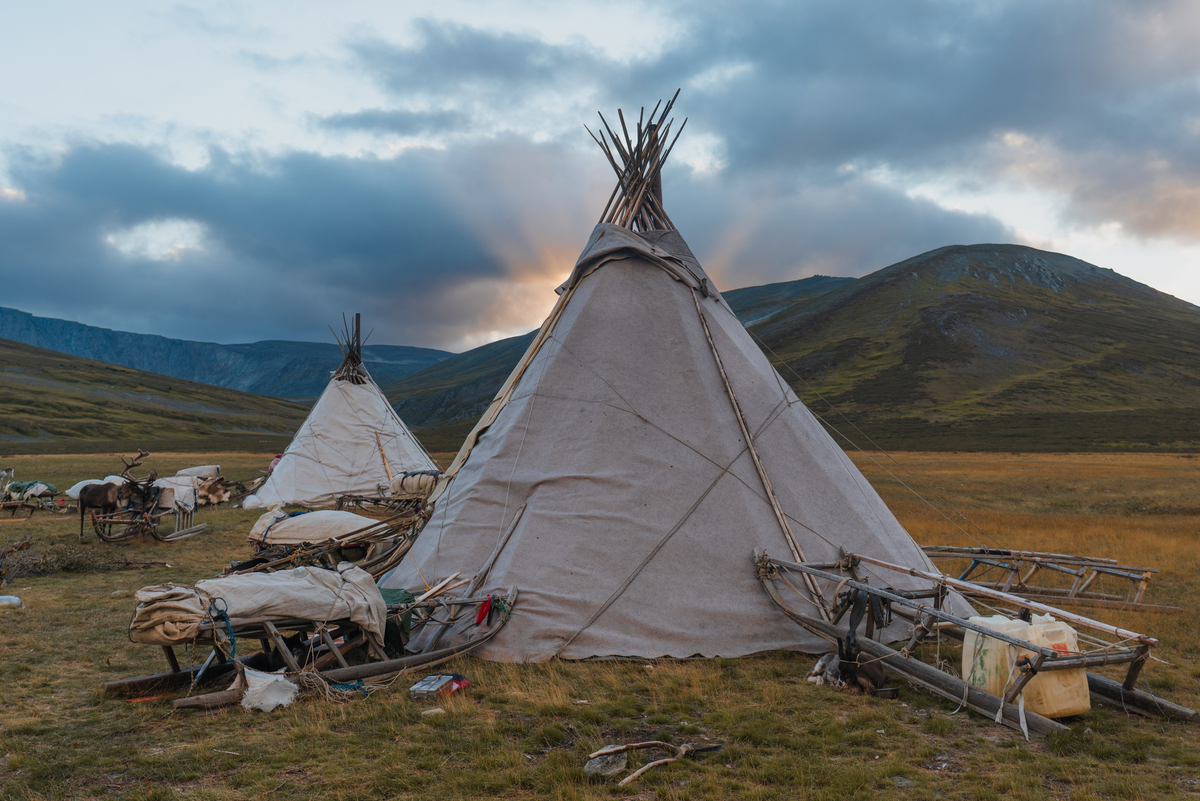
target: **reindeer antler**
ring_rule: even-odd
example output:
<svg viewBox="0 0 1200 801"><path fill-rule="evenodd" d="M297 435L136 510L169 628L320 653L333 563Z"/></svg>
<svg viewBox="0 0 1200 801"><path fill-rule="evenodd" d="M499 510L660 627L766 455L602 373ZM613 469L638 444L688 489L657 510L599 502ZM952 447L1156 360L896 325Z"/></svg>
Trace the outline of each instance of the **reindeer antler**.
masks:
<svg viewBox="0 0 1200 801"><path fill-rule="evenodd" d="M125 464L125 468L120 475L125 478L131 481L136 481L130 474L130 470L141 465L143 461L150 453L140 449L138 455L128 460L123 456L120 457L122 462Z"/></svg>

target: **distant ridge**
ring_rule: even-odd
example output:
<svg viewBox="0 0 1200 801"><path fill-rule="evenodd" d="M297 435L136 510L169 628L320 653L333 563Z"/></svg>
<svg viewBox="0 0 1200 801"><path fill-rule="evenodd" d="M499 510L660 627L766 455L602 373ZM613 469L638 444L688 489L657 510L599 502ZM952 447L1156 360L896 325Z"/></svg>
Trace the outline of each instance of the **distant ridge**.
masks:
<svg viewBox="0 0 1200 801"><path fill-rule="evenodd" d="M813 276L798 280L737 289L722 293L723 297L745 325L752 325L785 309L796 302L823 294L838 287L855 282L855 278L847 277Z"/></svg>
<svg viewBox="0 0 1200 801"><path fill-rule="evenodd" d="M228 345L166 338L159 336L116 331L59 319L38 317L18 310L0 307L0 338L89 359L183 379L263 395L288 398L316 398L342 359L341 350L333 343L274 341ZM380 385L423 369L450 355L440 350L405 346L367 345L363 351L364 363Z"/></svg>
<svg viewBox="0 0 1200 801"><path fill-rule="evenodd" d="M93 361L0 339L0 454L39 453L129 452L140 448L153 451L187 450L192 451L246 450L258 452L283 450L307 412L308 404L240 392Z"/></svg>
<svg viewBox="0 0 1200 801"><path fill-rule="evenodd" d="M1200 450L1200 308L1107 269L1064 255L1006 243L943 247L908 259L858 279L823 276L727 291L723 295L805 403L858 445L917 450ZM117 356L220 385L289 397L315 397L342 356L335 346L289 342L217 345L111 331L0 309L0 338L16 327L27 337L50 337L58 350L92 350L100 360ZM399 413L430 451L455 451L530 343L533 332L454 355L428 349L378 346L363 348L369 369ZM29 421L46 413L37 404L54 400L35 393L24 395L26 422L19 437L42 437ZM0 378L9 373L12 352L0 350ZM247 394L237 401L257 415L260 402ZM261 427L277 437L287 425ZM21 370L37 366L26 353Z"/></svg>

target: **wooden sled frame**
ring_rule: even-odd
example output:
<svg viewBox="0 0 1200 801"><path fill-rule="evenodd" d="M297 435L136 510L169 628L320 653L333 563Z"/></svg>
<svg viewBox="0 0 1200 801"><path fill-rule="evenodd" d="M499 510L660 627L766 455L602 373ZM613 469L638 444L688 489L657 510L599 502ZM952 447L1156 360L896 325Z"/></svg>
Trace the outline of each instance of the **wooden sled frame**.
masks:
<svg viewBox="0 0 1200 801"><path fill-rule="evenodd" d="M226 576L257 572L272 572L302 565L335 565L343 548L359 547L390 546L371 551L356 563L377 580L401 561L415 541L416 535L426 519L421 515L412 515L408 512L401 512L340 536L318 544L303 543L285 547L286 553L263 562L233 564L220 575Z"/></svg>
<svg viewBox="0 0 1200 801"><path fill-rule="evenodd" d="M999 590L1027 598L1081 606L1135 609L1169 612L1183 611L1177 606L1144 603L1143 599L1150 580L1159 570L1152 568L1123 565L1112 559L1042 552L980 547L923 546L923 550L932 560L970 562L958 577L959 581L968 581L981 587ZM1096 591L1093 587L1102 576L1130 583L1129 594L1121 595ZM1056 573L1074 578L1070 587L1057 587L1032 581L1043 573ZM999 571L1004 578L999 581L983 581L988 572Z"/></svg>
<svg viewBox="0 0 1200 801"><path fill-rule="evenodd" d="M860 635L856 640L864 652L882 661L884 668L916 684L993 718L1001 708L1003 725L1019 728L1020 714L1015 702L1029 680L1040 671L1122 664L1130 665L1123 683L1088 673L1089 690L1104 700L1169 718L1197 720L1197 712L1133 688L1156 639L994 590L975 588L991 598L1030 612L1049 613L1071 623L1137 643L1131 647L1117 646L1097 653L1068 655L980 626L941 610L946 591L970 583L851 554L831 565L803 564L774 559L755 549L755 570L767 593L786 616L808 630L832 642L847 636L847 631L837 625L850 606L845 603L832 607L832 621L819 620L794 610L780 597L775 581L781 580L812 603L813 599L786 580L786 573L793 572L847 587L890 602L894 613L913 622L910 639L900 651ZM929 634L939 630L960 639L968 629L1031 652L1035 656L1018 659L1019 672L1002 699L910 657L911 651ZM858 577L856 568L861 562L930 580L933 589L917 593L891 591L869 585ZM1024 715L1031 731L1038 733L1065 730L1060 724L1027 711Z"/></svg>
<svg viewBox="0 0 1200 801"><path fill-rule="evenodd" d="M57 496L50 496L49 498L35 497L19 500L8 500L0 501L0 515L5 511L9 512L8 519L17 522L30 519L35 512L41 511L62 516L76 512L78 507L70 505L59 507L56 502ZM21 518L14 518L18 511L29 513Z"/></svg>
<svg viewBox="0 0 1200 801"><path fill-rule="evenodd" d="M203 663L181 668L173 646L161 646L170 669L160 673L110 681L103 684L104 694L111 696L124 696L186 687L194 688L202 682L214 681L230 674L259 654L279 654L290 675L313 670L333 684L402 673L432 666L470 652L492 638L507 622L516 603L518 590L514 585L504 596L491 599L501 601L499 621L460 645L391 660L371 643L358 625L348 620L324 621L271 618L229 619L235 639L238 643L256 640L262 649L252 654L239 654L233 662L226 656L231 650L225 621L212 621L202 625L195 641L195 645L211 645L212 649ZM411 603L387 606L389 619L410 612L424 613L426 621L439 609L480 605L488 600L488 596L460 598L423 597ZM212 709L239 703L243 690L229 690L178 699L174 703L175 708ZM301 633L300 643L292 648L284 636L285 632ZM365 663L354 665L347 659L357 650L368 659Z"/></svg>
<svg viewBox="0 0 1200 801"><path fill-rule="evenodd" d="M412 498L398 499L387 496L369 496L349 494L335 496L335 509L341 511L351 511L368 515L380 515L390 517L405 514L411 514L414 518L420 515L425 504L425 498Z"/></svg>
<svg viewBox="0 0 1200 801"><path fill-rule="evenodd" d="M147 535L160 542L168 543L183 540L203 532L208 527L206 523L194 525L194 511L177 505L174 509L154 513L128 509L109 514L100 514L93 510L89 514L94 531L103 542L114 543L128 541L140 535ZM160 531L161 520L170 515L174 517L174 530L166 533Z"/></svg>

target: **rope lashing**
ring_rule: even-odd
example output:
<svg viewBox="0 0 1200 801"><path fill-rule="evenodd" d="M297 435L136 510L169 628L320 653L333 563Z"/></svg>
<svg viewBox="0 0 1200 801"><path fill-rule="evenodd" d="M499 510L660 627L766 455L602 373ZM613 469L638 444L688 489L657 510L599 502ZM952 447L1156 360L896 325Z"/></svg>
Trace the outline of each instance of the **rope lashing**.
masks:
<svg viewBox="0 0 1200 801"><path fill-rule="evenodd" d="M368 698L371 692L367 689L363 680L359 680L349 683L345 683L329 682L330 686L338 690L349 692L361 691L364 698Z"/></svg>
<svg viewBox="0 0 1200 801"><path fill-rule="evenodd" d="M215 626L218 620L224 622L230 642L230 648L229 661L236 661L236 640L231 622L227 613L227 602L222 597L214 597L209 606L208 613Z"/></svg>

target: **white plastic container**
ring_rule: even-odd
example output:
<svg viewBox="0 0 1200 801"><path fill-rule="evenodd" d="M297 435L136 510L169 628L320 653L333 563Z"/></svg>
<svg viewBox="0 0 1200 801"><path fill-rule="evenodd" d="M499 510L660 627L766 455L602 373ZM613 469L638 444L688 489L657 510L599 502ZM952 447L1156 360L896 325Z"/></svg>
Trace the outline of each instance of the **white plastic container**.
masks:
<svg viewBox="0 0 1200 801"><path fill-rule="evenodd" d="M962 662L962 675L967 683L991 694L1002 697L1010 678L1015 661L1019 658L1018 649L1004 642L968 630L964 640ZM1001 615L977 616L969 618L969 622L1024 640L1028 640L1025 631L1030 625L1022 621L1009 619Z"/></svg>
<svg viewBox="0 0 1200 801"><path fill-rule="evenodd" d="M1002 698L1009 683L1017 677L1014 663L1024 656L1034 657L1032 652L968 630L964 641L962 671L965 682ZM1023 688L1026 709L1050 718L1082 714L1090 709L1090 698L1085 669L1040 672ZM1069 625L1055 620L1052 616L1034 615L1031 624L995 615L988 617L971 617L970 622L1040 646L1051 648L1065 655L1079 653L1077 635Z"/></svg>
<svg viewBox="0 0 1200 801"><path fill-rule="evenodd" d="M1028 683L1023 691L1028 709L1051 718L1056 718L1082 714L1090 710L1090 693L1085 669L1041 671ZM1079 653L1077 634L1068 624L1051 620L1052 621L1030 626L1028 640L1034 644L1051 648L1065 655Z"/></svg>

